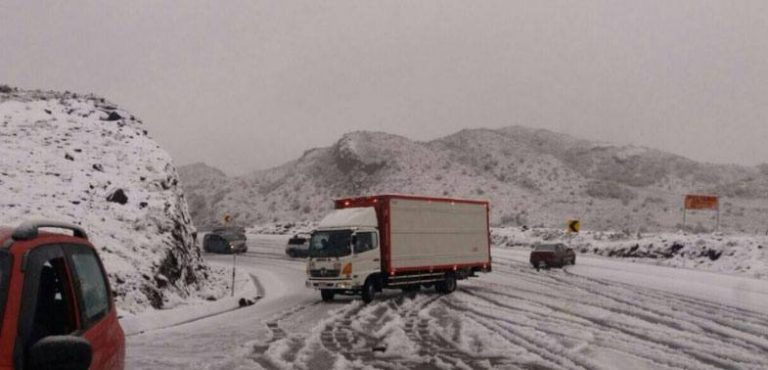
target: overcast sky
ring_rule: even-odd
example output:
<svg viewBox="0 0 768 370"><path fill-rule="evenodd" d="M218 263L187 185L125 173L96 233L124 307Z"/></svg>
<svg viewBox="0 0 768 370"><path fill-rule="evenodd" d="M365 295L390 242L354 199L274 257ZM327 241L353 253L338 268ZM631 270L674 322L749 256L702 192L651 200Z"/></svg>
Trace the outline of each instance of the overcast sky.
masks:
<svg viewBox="0 0 768 370"><path fill-rule="evenodd" d="M426 141L467 128L519 125L544 128L601 141L649 146L708 162L751 164L768 162L768 1L665 1L303 1L49 1L1 0L0 5L0 82L20 87L92 92L105 96L143 119L152 136L170 151L178 165L204 161L233 173L274 166L297 157L309 147L331 146L343 133L354 130L380 130Z"/></svg>

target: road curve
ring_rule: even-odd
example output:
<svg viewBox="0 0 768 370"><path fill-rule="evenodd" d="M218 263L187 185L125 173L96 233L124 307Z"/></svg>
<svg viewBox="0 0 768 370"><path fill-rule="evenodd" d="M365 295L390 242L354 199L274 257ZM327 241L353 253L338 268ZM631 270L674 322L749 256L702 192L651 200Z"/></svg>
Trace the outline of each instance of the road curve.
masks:
<svg viewBox="0 0 768 370"><path fill-rule="evenodd" d="M252 307L180 327L134 337L129 340L129 368L154 368L253 369L379 368L390 369L504 368L513 369L768 369L768 317L761 313L706 300L610 280L571 274L566 268L538 272L501 250L494 249L494 272L460 283L460 289L449 295L440 295L431 290L405 295L391 290L367 306L356 299L342 298L330 304L321 302L316 292L303 288L304 264L283 256L279 238L265 238L238 262L258 276L266 292L265 298Z"/></svg>

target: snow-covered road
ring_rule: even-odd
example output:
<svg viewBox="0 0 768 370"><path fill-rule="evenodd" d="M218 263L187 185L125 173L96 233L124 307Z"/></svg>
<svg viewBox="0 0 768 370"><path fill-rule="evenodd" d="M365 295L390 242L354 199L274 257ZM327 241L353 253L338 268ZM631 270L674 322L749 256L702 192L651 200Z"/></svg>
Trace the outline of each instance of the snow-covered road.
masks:
<svg viewBox="0 0 768 370"><path fill-rule="evenodd" d="M439 295L429 290L410 296L391 291L367 306L352 298L339 298L335 303L321 303L317 292L304 288L304 261L287 259L282 253L285 237L252 237L249 253L237 262L258 278L265 291L265 297L253 306L184 325L128 337L128 369L194 368L199 369L361 368L422 369L455 368L590 369L657 369L670 368L711 369L723 368L768 369L768 314L763 303L768 295L768 283L749 279L579 256L576 267L538 272L525 263L527 253L510 249L494 248L494 272L459 284L459 290L448 296ZM229 257L209 256L214 261L229 262ZM713 289L702 289L702 282Z"/></svg>

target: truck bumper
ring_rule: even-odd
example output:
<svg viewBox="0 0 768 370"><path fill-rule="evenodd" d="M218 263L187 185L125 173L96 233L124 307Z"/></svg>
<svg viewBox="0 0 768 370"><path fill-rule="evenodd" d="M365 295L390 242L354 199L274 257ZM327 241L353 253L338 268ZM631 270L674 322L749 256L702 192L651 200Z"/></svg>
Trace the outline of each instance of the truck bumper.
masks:
<svg viewBox="0 0 768 370"><path fill-rule="evenodd" d="M306 287L310 288L319 289L347 290L354 290L360 288L354 281L350 279L338 280L314 280L310 279L305 282Z"/></svg>

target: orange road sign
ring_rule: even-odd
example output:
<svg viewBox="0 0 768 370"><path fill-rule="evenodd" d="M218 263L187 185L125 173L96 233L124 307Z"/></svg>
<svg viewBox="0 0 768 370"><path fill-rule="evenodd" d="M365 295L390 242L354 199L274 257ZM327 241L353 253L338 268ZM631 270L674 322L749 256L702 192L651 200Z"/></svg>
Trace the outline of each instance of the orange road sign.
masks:
<svg viewBox="0 0 768 370"><path fill-rule="evenodd" d="M698 195L690 194L685 196L684 205L685 209L690 209L697 210L706 209L717 210L719 207L719 199L717 196L707 195Z"/></svg>

